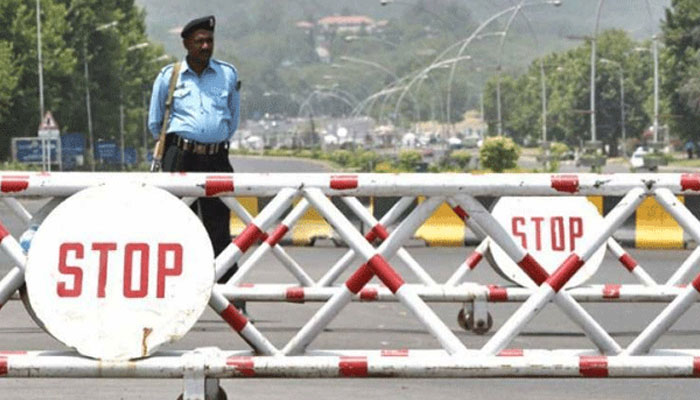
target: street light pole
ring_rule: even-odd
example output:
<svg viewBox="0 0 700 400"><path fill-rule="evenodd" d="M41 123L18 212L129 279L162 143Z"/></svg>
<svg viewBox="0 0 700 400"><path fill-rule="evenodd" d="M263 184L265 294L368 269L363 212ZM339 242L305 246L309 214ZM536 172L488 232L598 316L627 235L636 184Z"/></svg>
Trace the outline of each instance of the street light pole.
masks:
<svg viewBox="0 0 700 400"><path fill-rule="evenodd" d="M658 39L656 34L652 38L653 59L654 67L654 131L653 136L655 144L658 140L659 120L658 121L659 114L658 110L659 106L659 95L658 60Z"/></svg>
<svg viewBox="0 0 700 400"><path fill-rule="evenodd" d="M620 96L621 122L622 150L623 156L626 157L626 138L625 115L624 88L624 72L621 63L607 59L601 57L600 62L605 63L612 64L618 67L619 80L620 84Z"/></svg>
<svg viewBox="0 0 700 400"><path fill-rule="evenodd" d="M87 157L92 171L95 171L94 148L94 142L92 122L91 105L89 83L90 85L89 76L89 71L87 55L87 40L86 38L83 44L84 68L84 72L86 95L85 93L86 101L86 106L88 130L88 142Z"/></svg>
<svg viewBox="0 0 700 400"><path fill-rule="evenodd" d="M40 120L42 120L45 112L44 94L43 83L43 63L42 52L41 29L41 21L40 0L36 0L36 5L37 33L37 45L38 67L39 91L40 115Z"/></svg>
<svg viewBox="0 0 700 400"><path fill-rule="evenodd" d="M89 69L88 65L87 38L86 36L83 42L84 72L86 91L86 106L88 129L88 150L87 148L88 160L92 171L95 171L94 148L94 139L91 108L90 93ZM113 20L112 22L98 26L94 31L96 32L116 26L118 22Z"/></svg>
<svg viewBox="0 0 700 400"><path fill-rule="evenodd" d="M125 139L124 118L124 114L123 93L122 86L120 86L120 105L119 109L120 115L120 125L119 129L120 133L120 159L121 163L120 166L121 170L125 170ZM127 54L132 51L143 48L148 47L150 43L145 42L130 46L126 50ZM123 74L123 66L122 68L122 76Z"/></svg>

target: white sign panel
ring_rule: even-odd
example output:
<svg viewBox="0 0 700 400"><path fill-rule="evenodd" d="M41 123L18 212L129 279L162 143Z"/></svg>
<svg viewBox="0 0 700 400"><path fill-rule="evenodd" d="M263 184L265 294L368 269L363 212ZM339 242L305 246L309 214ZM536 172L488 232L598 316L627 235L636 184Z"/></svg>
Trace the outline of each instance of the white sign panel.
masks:
<svg viewBox="0 0 700 400"><path fill-rule="evenodd" d="M590 234L596 226L600 226L602 219L595 206L583 197L502 197L491 212L494 217L519 245L529 252L549 274L553 273L571 253L580 248L586 236ZM537 286L527 275L498 245L491 241L491 249L497 267L506 278L525 287L533 287ZM603 244L572 278L565 287L573 287L582 284L596 272L606 252Z"/></svg>
<svg viewBox="0 0 700 400"><path fill-rule="evenodd" d="M107 185L83 190L63 202L47 216L34 237L28 254L26 281L29 302L39 321L52 336L86 356L107 360L123 360L144 357L152 353L158 346L181 338L195 323L208 303L214 281L214 253L205 229L192 211L177 198L160 189L134 185Z"/></svg>

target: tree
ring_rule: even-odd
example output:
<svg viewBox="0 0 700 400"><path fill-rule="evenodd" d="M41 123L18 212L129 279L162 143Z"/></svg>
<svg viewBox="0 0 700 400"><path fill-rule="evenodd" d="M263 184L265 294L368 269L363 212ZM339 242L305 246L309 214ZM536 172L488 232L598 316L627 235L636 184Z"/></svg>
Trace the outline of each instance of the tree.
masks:
<svg viewBox="0 0 700 400"><path fill-rule="evenodd" d="M500 136L486 138L479 152L479 157L481 164L485 167L490 169L494 172L501 172L509 168L513 168L517 165L517 161L520 155L520 149L511 138Z"/></svg>
<svg viewBox="0 0 700 400"><path fill-rule="evenodd" d="M700 72L700 59L698 55L700 47L700 3L693 0L671 0L671 7L666 10L666 17L662 29L665 47L662 59L664 70L664 77L662 85L672 117L668 122L673 131L685 139L698 140L700 136L696 128L700 125L700 110L697 106L700 95L700 85L698 85L698 72Z"/></svg>

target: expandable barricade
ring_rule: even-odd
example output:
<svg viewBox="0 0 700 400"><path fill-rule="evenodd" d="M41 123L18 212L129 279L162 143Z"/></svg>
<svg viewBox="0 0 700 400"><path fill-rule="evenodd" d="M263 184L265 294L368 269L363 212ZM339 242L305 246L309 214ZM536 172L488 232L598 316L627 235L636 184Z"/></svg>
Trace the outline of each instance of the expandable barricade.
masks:
<svg viewBox="0 0 700 400"><path fill-rule="evenodd" d="M0 195L22 220L29 221L31 216L16 200L26 196L67 197L91 187L118 183L154 186L190 202L196 197L220 197L247 226L214 261L216 280L235 262L241 267L226 285L214 285L208 304L252 347L248 350L225 351L207 348L184 351L161 351L137 361L96 361L74 353L38 352L0 352L0 377L132 377L185 378L185 399L215 395L220 378L263 376L268 377L449 377L462 376L691 377L700 375L700 349L651 349L673 324L700 298L700 274L693 276L700 252L697 248L666 283L656 282L611 236L647 198L653 198L697 242L700 238L700 223L677 197L700 195L700 174L551 175L547 174L487 175L453 174L370 174L348 175L314 174L209 174L28 173L0 172ZM620 200L588 233L560 265L547 269L489 213L476 196L620 196ZM440 344L439 350L308 350L309 346L341 310L353 301L399 301ZM446 203L482 241L445 282L439 282L403 247L425 220ZM311 207L325 219L350 249L319 279L313 279L285 250L279 242ZM234 299L252 301L324 302L312 317L285 343L275 343L231 303ZM544 349L508 349L512 342L543 309L556 306L591 340L592 348L578 350ZM668 302L656 318L626 346L622 347L580 303L591 301ZM492 325L484 304L492 302L523 302L479 349L470 349L425 302L472 303L469 311L461 313L461 325L483 334ZM464 282L495 243L534 281L533 287L501 287ZM567 284L602 245L606 247L639 284L592 285L568 288ZM0 282L0 306L23 284L27 257L15 238L0 224L0 246L15 265ZM245 284L243 280L269 251L297 278L299 285ZM379 220L359 201L359 197L397 197L401 198ZM252 216L233 196L273 197L256 216ZM328 197L341 200L359 221L371 228L363 235ZM406 284L406 275L391 264L397 256L419 283ZM356 260L361 264L341 285L333 284ZM405 216L405 211L419 195L425 197ZM369 284L375 276L383 285Z"/></svg>

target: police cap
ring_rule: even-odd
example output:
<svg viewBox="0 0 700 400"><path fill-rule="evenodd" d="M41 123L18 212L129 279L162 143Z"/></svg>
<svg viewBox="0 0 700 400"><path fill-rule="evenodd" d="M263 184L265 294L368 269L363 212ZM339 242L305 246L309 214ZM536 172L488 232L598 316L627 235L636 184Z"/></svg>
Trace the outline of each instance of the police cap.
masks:
<svg viewBox="0 0 700 400"><path fill-rule="evenodd" d="M181 37L186 38L197 29L203 29L208 30L213 32L215 25L215 17L212 15L208 16L199 18L192 20L185 25L181 32Z"/></svg>

